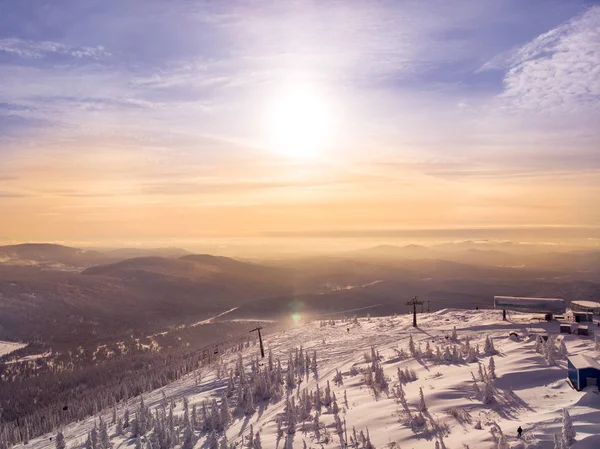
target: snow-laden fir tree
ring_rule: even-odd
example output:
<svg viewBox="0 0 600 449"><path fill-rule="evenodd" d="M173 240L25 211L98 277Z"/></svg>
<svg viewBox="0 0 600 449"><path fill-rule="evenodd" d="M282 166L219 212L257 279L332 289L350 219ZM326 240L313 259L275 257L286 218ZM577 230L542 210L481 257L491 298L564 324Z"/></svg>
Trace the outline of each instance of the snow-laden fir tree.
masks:
<svg viewBox="0 0 600 449"><path fill-rule="evenodd" d="M98 431L96 425L95 427L95 424L90 433L90 438L91 448L93 449L97 449L99 448L99 444Z"/></svg>
<svg viewBox="0 0 600 449"><path fill-rule="evenodd" d="M467 363L473 363L478 361L478 359L477 352L475 348L471 347L472 348L469 348L466 358Z"/></svg>
<svg viewBox="0 0 600 449"><path fill-rule="evenodd" d="M409 337L409 353L413 356L415 356L416 352L415 344L413 338L412 334L410 334Z"/></svg>
<svg viewBox="0 0 600 449"><path fill-rule="evenodd" d="M339 407L337 401L337 399L335 393L333 393L332 408L332 412L334 415L338 415L339 411Z"/></svg>
<svg viewBox="0 0 600 449"><path fill-rule="evenodd" d="M452 331L451 338L454 341L458 341L458 338L456 326L454 326Z"/></svg>
<svg viewBox="0 0 600 449"><path fill-rule="evenodd" d="M91 434L92 433L88 432L86 439L84 443L83 448L88 449L92 449Z"/></svg>
<svg viewBox="0 0 600 449"><path fill-rule="evenodd" d="M210 431L207 438L206 443L208 449L219 449L218 447L219 445L216 432L214 431Z"/></svg>
<svg viewBox="0 0 600 449"><path fill-rule="evenodd" d="M565 449L570 448L575 442L576 432L573 425L572 419L566 408L563 411L563 418L562 439L563 445Z"/></svg>
<svg viewBox="0 0 600 449"><path fill-rule="evenodd" d="M541 337L537 336L536 335L536 339L534 347L535 351L539 353L542 351L543 340Z"/></svg>
<svg viewBox="0 0 600 449"><path fill-rule="evenodd" d="M477 381L472 371L471 373L473 381L474 391L476 397L479 397L481 392L477 383Z"/></svg>
<svg viewBox="0 0 600 449"><path fill-rule="evenodd" d="M249 449L253 449L254 445L254 438L253 425L250 425L249 433L246 439L246 443L245 446Z"/></svg>
<svg viewBox="0 0 600 449"><path fill-rule="evenodd" d="M324 397L323 404L325 407L329 407L331 405L332 399L330 385L330 384L328 379L324 392Z"/></svg>
<svg viewBox="0 0 600 449"><path fill-rule="evenodd" d="M111 449L112 447L108 433L108 430L106 422L100 417L99 426L100 448L103 449Z"/></svg>
<svg viewBox="0 0 600 449"><path fill-rule="evenodd" d="M58 430L56 435L55 442L55 448L58 449L66 449L66 444L64 436L62 431Z"/></svg>
<svg viewBox="0 0 600 449"><path fill-rule="evenodd" d="M316 348L313 352L313 355L311 361L311 370L312 370L315 377L316 378L318 378L318 370L317 353Z"/></svg>
<svg viewBox="0 0 600 449"><path fill-rule="evenodd" d="M426 349L425 347L424 357L428 359L434 358L433 357L433 353L429 340L426 343Z"/></svg>
<svg viewBox="0 0 600 449"><path fill-rule="evenodd" d="M484 346L484 352L487 354L492 354L490 355L496 354L496 352L493 341L490 337L489 334L486 338Z"/></svg>
<svg viewBox="0 0 600 449"><path fill-rule="evenodd" d="M319 413L321 410L322 405L320 387L319 389L319 385L317 382L316 387L315 394L314 407Z"/></svg>
<svg viewBox="0 0 600 449"><path fill-rule="evenodd" d="M232 420L232 416L228 406L227 397L223 394L220 406L220 413L221 423L223 427L224 428L225 428L230 424Z"/></svg>
<svg viewBox="0 0 600 449"><path fill-rule="evenodd" d="M343 385L343 377L341 372L336 368L336 373L333 379L334 383L336 386L340 386Z"/></svg>
<svg viewBox="0 0 600 449"><path fill-rule="evenodd" d="M295 400L292 396L291 400L289 395L286 400L286 403L284 411L285 418L287 426L287 434L294 434L296 430L297 412L295 404Z"/></svg>
<svg viewBox="0 0 600 449"><path fill-rule="evenodd" d="M453 361L453 357L449 346L446 346L445 350L442 356L443 361L447 363L451 363Z"/></svg>
<svg viewBox="0 0 600 449"><path fill-rule="evenodd" d="M313 424L313 429L315 436L315 440L318 442L320 439L320 432L321 426L319 420L320 413L316 412L314 417Z"/></svg>
<svg viewBox="0 0 600 449"><path fill-rule="evenodd" d="M121 418L119 417L118 416L115 430L115 432L117 436L122 436L124 432L123 427L123 422Z"/></svg>
<svg viewBox="0 0 600 449"><path fill-rule="evenodd" d="M262 449L262 446L260 434L258 431L255 435L253 449Z"/></svg>
<svg viewBox="0 0 600 449"><path fill-rule="evenodd" d="M558 352L559 356L564 358L565 357L568 355L568 351L565 344L564 339L560 341Z"/></svg>
<svg viewBox="0 0 600 449"><path fill-rule="evenodd" d="M544 350L544 355L547 362L549 366L553 366L556 365L556 360L557 356L555 346L553 341L549 338L548 342L544 346L545 352Z"/></svg>
<svg viewBox="0 0 600 449"><path fill-rule="evenodd" d="M420 401L418 409L421 412L423 412L427 411L427 407L425 401L422 387L419 388L419 393Z"/></svg>
<svg viewBox="0 0 600 449"><path fill-rule="evenodd" d="M493 355L491 358L490 356L488 368L489 376L492 379L496 379L497 377L495 371L495 363Z"/></svg>
<svg viewBox="0 0 600 449"><path fill-rule="evenodd" d="M483 403L488 404L494 402L494 391L491 379L487 375L484 384L484 386L482 400Z"/></svg>
<svg viewBox="0 0 600 449"><path fill-rule="evenodd" d="M366 429L367 433L363 448L366 449L375 449L374 445L371 443L370 436L368 428Z"/></svg>
<svg viewBox="0 0 600 449"><path fill-rule="evenodd" d="M182 449L193 449L194 445L196 444L196 440L194 432L192 428L191 427L191 423L184 428L183 434L183 438Z"/></svg>
<svg viewBox="0 0 600 449"><path fill-rule="evenodd" d="M479 379L482 383L483 382L485 381L485 377L483 371L483 367L481 363L478 363L479 372L478 370L479 378Z"/></svg>

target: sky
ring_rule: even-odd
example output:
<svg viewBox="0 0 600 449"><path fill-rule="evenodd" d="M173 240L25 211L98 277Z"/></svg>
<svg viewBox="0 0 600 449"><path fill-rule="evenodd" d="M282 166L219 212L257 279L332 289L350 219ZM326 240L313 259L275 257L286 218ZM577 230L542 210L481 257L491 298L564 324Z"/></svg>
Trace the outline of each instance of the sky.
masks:
<svg viewBox="0 0 600 449"><path fill-rule="evenodd" d="M58 1L0 0L0 242L48 241L96 244L234 239L371 238L375 241L410 236L518 237L559 241L575 238L598 246L600 235L600 2L535 0L385 1L320 1L62 0Z"/></svg>

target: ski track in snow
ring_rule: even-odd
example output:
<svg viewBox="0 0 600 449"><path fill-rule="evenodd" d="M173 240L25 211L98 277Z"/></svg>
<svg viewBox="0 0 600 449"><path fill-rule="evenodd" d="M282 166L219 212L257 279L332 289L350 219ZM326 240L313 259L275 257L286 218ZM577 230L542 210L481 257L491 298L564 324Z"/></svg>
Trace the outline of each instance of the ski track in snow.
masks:
<svg viewBox="0 0 600 449"><path fill-rule="evenodd" d="M28 346L26 344L14 342L0 341L0 356L2 356L10 353L26 346Z"/></svg>
<svg viewBox="0 0 600 449"><path fill-rule="evenodd" d="M321 328L317 321L265 336L265 347L280 358L285 368L289 352L302 345L311 356L316 349L318 361L318 380L312 373L300 383L300 388L314 390L318 381L322 390L328 381L337 397L350 434L353 426L359 431L369 428L371 439L377 449L392 447L395 442L397 448L433 449L436 444L431 432L415 432L404 422L402 406L385 393L375 399L372 390L364 385L362 375L350 376L349 372L353 365L366 366L363 354L374 346L383 357L382 363L391 388L397 384L396 371L398 367L415 369L419 379L403 385L412 414L417 413L419 387L423 388L429 415L443 427L447 425L450 433L443 438L447 449L463 449L466 444L472 449L496 449L496 443L490 430L496 424L501 428L511 448L553 449L553 433L561 433L561 410L567 406L579 437L573 449L599 449L598 441L594 435L600 434L600 395L590 392L575 392L568 384L566 378L566 360L560 360L557 366L548 367L541 355L534 351L534 338L525 338L515 342L508 338L509 331L516 330L521 336L525 330L558 332L558 323L531 322L532 314L512 314L509 322L501 322L501 311L447 310L419 315L419 329L412 328L412 315L363 319L357 324L338 322ZM454 325L457 329L461 342L469 335L472 345L479 344L482 349L485 337L490 334L499 353L495 357L497 378L494 382L496 403L487 406L473 396L472 372L477 375L478 363L442 364L411 358L398 361L395 349L403 349L408 352L408 338L412 334L416 345L426 343L446 345ZM179 400L175 413L182 414L181 399L187 397L191 406L213 397L220 398L227 379L216 379L216 368L202 368L202 381L197 387L191 374L165 387L144 395L144 402L152 409L161 403L163 390L167 397ZM263 448L284 448L284 441L276 442L276 416L283 411L286 402L282 400L256 404L257 411L252 416L234 415L234 421L226 431L229 442L240 441L252 423L255 432L260 430ZM68 449L74 449L83 443L96 418L91 418L69 425L64 431ZM593 353L593 339L567 335L563 338L570 353ZM328 428L332 438L325 448L340 448L334 429L332 413L324 411L320 419ZM310 448L323 446L313 441L312 430L304 434L298 429L291 445L301 449L304 439ZM47 435L31 441L28 446L32 449L54 449L54 441ZM455 407L469 413L472 421L460 423L446 412ZM246 367L259 352L257 344L242 351ZM237 354L228 352L221 358L228 369L234 367ZM113 447L118 448L133 445L133 441L113 436ZM336 387L332 380L337 368L343 373L344 386ZM344 411L343 390L347 390L349 409ZM523 426L523 440L516 439L516 427ZM135 410L139 402L138 398L129 401L130 412ZM203 434L195 448L206 447ZM490 358L482 354L480 361L487 367ZM110 422L112 410L103 412L104 419ZM476 420L481 420L483 430L474 430ZM120 404L118 413L122 416L125 407Z"/></svg>

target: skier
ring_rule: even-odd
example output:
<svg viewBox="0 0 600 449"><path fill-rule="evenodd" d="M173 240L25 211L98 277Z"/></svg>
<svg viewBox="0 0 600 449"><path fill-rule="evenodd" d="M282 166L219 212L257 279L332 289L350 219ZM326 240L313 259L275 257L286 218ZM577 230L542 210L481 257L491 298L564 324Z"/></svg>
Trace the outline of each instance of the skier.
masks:
<svg viewBox="0 0 600 449"><path fill-rule="evenodd" d="M521 438L523 429L522 429L520 425L517 430L519 440Z"/></svg>
<svg viewBox="0 0 600 449"><path fill-rule="evenodd" d="M349 327L348 329L347 327L347 333L351 332L350 331Z"/></svg>

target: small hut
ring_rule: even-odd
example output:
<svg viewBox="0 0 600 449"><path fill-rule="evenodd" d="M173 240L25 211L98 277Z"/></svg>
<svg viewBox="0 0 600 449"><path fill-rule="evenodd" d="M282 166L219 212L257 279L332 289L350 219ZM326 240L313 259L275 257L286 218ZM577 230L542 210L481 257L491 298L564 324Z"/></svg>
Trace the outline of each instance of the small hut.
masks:
<svg viewBox="0 0 600 449"><path fill-rule="evenodd" d="M560 326L560 333L563 334L570 334L571 332L571 325L569 324L561 323Z"/></svg>
<svg viewBox="0 0 600 449"><path fill-rule="evenodd" d="M583 355L568 356L568 379L574 388L579 391L587 387L600 385L600 363L593 358Z"/></svg>
<svg viewBox="0 0 600 449"><path fill-rule="evenodd" d="M585 336L589 336L589 330L587 325L580 325L577 330L577 334L580 335Z"/></svg>

